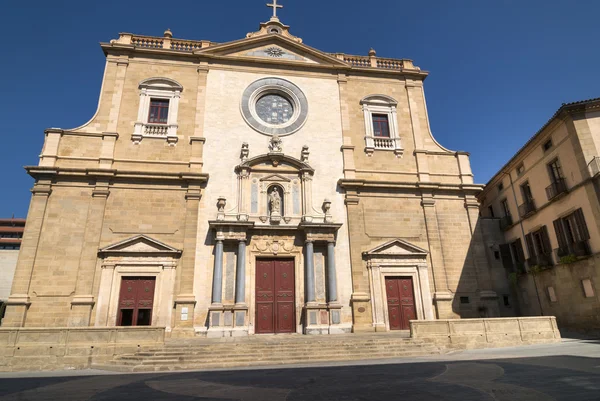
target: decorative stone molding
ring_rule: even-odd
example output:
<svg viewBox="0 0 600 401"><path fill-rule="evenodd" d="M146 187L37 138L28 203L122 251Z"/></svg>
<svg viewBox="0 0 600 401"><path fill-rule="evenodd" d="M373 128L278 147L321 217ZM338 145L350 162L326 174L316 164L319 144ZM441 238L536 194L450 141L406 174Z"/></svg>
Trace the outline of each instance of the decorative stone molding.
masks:
<svg viewBox="0 0 600 401"><path fill-rule="evenodd" d="M289 81L279 78L266 78L255 81L243 92L241 103L241 113L247 124L261 134L270 135L286 136L298 131L305 124L308 114L308 103L305 95L296 85ZM256 109L256 104L264 95L275 94L283 97L291 103L293 110L292 116L286 123L279 125L271 124L264 121L258 116Z"/></svg>
<svg viewBox="0 0 600 401"><path fill-rule="evenodd" d="M396 239L385 243L363 253L363 259L365 260L370 278L371 302L373 317L373 324L376 330L390 330L388 316L385 277L411 277L413 282L415 297L415 307L418 320L430 320L434 318L429 282L429 278L427 260L428 252L401 239Z"/></svg>
<svg viewBox="0 0 600 401"><path fill-rule="evenodd" d="M158 138L165 139L170 146L174 146L178 141L177 131L178 127L177 121L178 115L179 103L183 87L177 81L167 78L151 78L143 81L139 84L140 94L140 100L137 120L134 125L134 132L132 135L132 140L135 144L139 144L143 138ZM167 124L152 124L148 120L151 99L165 99L169 100L168 115Z"/></svg>
<svg viewBox="0 0 600 401"><path fill-rule="evenodd" d="M397 123L397 101L389 96L381 95L373 95L363 98L360 102L364 113L365 131L365 143L366 141L365 151L368 156L372 156L375 150L384 150L393 151L396 157L402 157L404 152L399 134ZM390 137L375 137L373 127L373 114L382 114L387 116Z"/></svg>

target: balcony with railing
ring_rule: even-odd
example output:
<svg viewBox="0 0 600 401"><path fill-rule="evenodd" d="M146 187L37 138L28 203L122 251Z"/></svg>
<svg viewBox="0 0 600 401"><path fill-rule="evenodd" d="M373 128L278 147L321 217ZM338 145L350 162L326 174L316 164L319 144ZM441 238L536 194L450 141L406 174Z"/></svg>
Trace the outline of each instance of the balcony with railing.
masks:
<svg viewBox="0 0 600 401"><path fill-rule="evenodd" d="M144 128L144 135L155 137L166 137L168 133L168 125L164 124L146 124Z"/></svg>
<svg viewBox="0 0 600 401"><path fill-rule="evenodd" d="M500 227L502 230L506 230L507 229L513 225L513 219L511 215L506 215L500 219Z"/></svg>
<svg viewBox="0 0 600 401"><path fill-rule="evenodd" d="M522 218L526 217L535 212L537 209L534 199L530 199L526 201L524 201L526 202L519 206L519 213Z"/></svg>
<svg viewBox="0 0 600 401"><path fill-rule="evenodd" d="M527 261L530 268L536 266L540 268L548 268L553 266L554 264L551 252L547 254L540 254L534 255L530 258Z"/></svg>
<svg viewBox="0 0 600 401"><path fill-rule="evenodd" d="M402 147L401 138L395 138L375 136L368 135L365 137L366 143L366 151L369 156L373 155L374 150L386 150L393 151L397 157L402 157L404 150Z"/></svg>
<svg viewBox="0 0 600 401"><path fill-rule="evenodd" d="M546 192L547 194L548 200L552 200L563 194L568 193L568 189L565 178L561 178L552 183L551 185L546 188Z"/></svg>
<svg viewBox="0 0 600 401"><path fill-rule="evenodd" d="M592 159L588 166L591 177L594 177L600 174L600 157L597 156Z"/></svg>
<svg viewBox="0 0 600 401"><path fill-rule="evenodd" d="M563 247L556 249L556 253L559 260L563 258L571 256L579 258L590 256L592 254L590 244L589 246L589 241L580 241L569 244Z"/></svg>
<svg viewBox="0 0 600 401"><path fill-rule="evenodd" d="M173 38L172 31L166 30L163 37L140 35L129 33L120 33L119 39L110 42L113 43L127 45L131 45L135 48L142 49L161 49L189 53L218 44L205 40L190 40ZM368 55L364 56L360 55L352 55L340 53L330 53L330 55L356 68L371 68L394 71L411 70L420 71L419 67L414 66L412 60L404 59L386 58L378 57L375 51L371 50Z"/></svg>

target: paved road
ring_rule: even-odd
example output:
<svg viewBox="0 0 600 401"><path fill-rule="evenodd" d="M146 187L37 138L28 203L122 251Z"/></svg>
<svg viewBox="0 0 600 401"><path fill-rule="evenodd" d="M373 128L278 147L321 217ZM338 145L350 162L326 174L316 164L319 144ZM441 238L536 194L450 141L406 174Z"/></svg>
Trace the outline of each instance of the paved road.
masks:
<svg viewBox="0 0 600 401"><path fill-rule="evenodd" d="M369 361L357 366L335 363L329 366L295 367L228 371L145 374L110 374L92 371L15 374L0 374L0 400L75 400L126 400L133 401L168 400L189 401L193 400L216 401L230 400L251 401L337 401L447 400L451 401L490 400L504 401L523 400L539 401L562 400L600 400L600 341L569 340L557 345L470 351L435 358L431 357L386 361Z"/></svg>

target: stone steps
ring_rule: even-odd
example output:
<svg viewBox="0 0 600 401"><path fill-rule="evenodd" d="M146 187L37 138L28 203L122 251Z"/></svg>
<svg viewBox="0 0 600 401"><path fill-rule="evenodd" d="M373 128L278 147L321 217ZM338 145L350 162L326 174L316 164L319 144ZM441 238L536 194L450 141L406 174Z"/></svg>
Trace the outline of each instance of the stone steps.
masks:
<svg viewBox="0 0 600 401"><path fill-rule="evenodd" d="M100 364L93 364L91 368L127 372L141 372L212 369L285 365L332 361L366 360L421 356L442 353L439 348L427 342L398 336L372 334L349 337L345 336L309 337L303 336L252 338L244 338L237 341L209 340L205 339L171 340L161 347L145 347L134 354L116 356L113 360Z"/></svg>
<svg viewBox="0 0 600 401"><path fill-rule="evenodd" d="M193 354L171 354L165 353L160 355L125 355L116 359L120 361L138 361L136 362L168 361L175 360L189 362L210 363L214 362L215 357L211 355ZM438 351L431 347L412 347L405 350L384 351L368 350L351 354L355 357L365 357L372 356L386 358L384 357L403 355L410 352ZM264 360L272 358L269 353L254 353L252 354L243 354L221 355L217 357L220 361L231 360L242 360L246 359L251 360ZM296 351L284 353L275 353L276 357L282 357L290 359L303 359L306 355L306 351ZM345 354L337 350L333 350L328 352L319 352L317 355L324 358L334 357Z"/></svg>

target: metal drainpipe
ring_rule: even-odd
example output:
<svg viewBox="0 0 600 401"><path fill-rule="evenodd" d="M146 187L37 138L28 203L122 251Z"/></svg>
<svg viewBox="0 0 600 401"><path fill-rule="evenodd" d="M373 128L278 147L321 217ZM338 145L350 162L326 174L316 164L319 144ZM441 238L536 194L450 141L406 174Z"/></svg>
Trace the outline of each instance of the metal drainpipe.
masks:
<svg viewBox="0 0 600 401"><path fill-rule="evenodd" d="M519 215L519 206L517 198L514 184L512 176L509 172L504 172L504 174L509 176L511 188L517 209L517 214L519 217L519 225L521 229L522 234L525 245L523 248L524 252L527 251L527 255L531 257L533 255L529 255L529 250L527 246L526 236L523 224L523 219ZM540 296L536 280L533 274L533 279L536 295L538 302L541 316L544 316L544 314ZM528 265L525 260L526 269L528 270Z"/></svg>

